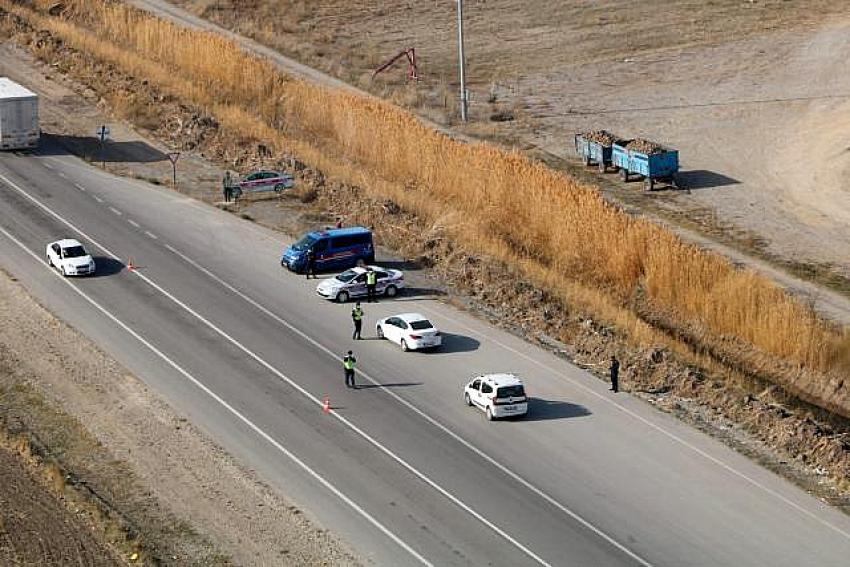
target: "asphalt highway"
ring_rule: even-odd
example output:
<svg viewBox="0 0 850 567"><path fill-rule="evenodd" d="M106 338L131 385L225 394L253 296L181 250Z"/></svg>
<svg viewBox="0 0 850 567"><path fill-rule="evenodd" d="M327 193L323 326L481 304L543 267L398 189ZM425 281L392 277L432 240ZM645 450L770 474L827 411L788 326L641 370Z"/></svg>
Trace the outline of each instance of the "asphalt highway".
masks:
<svg viewBox="0 0 850 567"><path fill-rule="evenodd" d="M42 155L0 154L0 263L48 308L93 339L235 457L372 562L382 565L696 565L846 566L850 555L850 519L710 438L626 394L612 395L604 384L569 363L435 299L423 290L365 306L364 341L351 341L350 308L317 298L314 283L281 269L278 260L287 237L162 188L110 175L47 147ZM529 419L491 423L461 402L461 387L474 372L513 371L522 376L532 400ZM395 345L374 339L374 320L407 310L425 313L445 334L445 348L431 353L404 353ZM63 237L79 238L95 256L100 268L96 277L62 280L44 262L45 243ZM344 387L340 356L351 348L357 357L359 390ZM326 395L334 409L329 415L321 410ZM124 269L131 257L136 271Z"/></svg>

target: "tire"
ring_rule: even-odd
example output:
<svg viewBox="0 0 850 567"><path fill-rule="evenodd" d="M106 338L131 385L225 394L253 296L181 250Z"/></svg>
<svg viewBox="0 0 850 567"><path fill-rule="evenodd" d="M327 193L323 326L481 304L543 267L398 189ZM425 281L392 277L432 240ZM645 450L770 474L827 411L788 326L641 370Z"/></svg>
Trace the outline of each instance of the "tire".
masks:
<svg viewBox="0 0 850 567"><path fill-rule="evenodd" d="M403 338L400 343L401 348L403 352L407 352L410 350L405 340Z"/></svg>
<svg viewBox="0 0 850 567"><path fill-rule="evenodd" d="M53 268L54 266L50 257L51 256L47 256L47 263L49 267Z"/></svg>
<svg viewBox="0 0 850 567"><path fill-rule="evenodd" d="M485 410L485 416L488 421L494 421L494 417L492 413L491 409L488 405Z"/></svg>
<svg viewBox="0 0 850 567"><path fill-rule="evenodd" d="M275 185L274 190L276 193L280 193L287 188L285 186L284 184L277 184L278 185Z"/></svg>
<svg viewBox="0 0 850 567"><path fill-rule="evenodd" d="M336 299L337 303L344 303L348 302L349 298L349 293L345 291L342 291L337 294Z"/></svg>
<svg viewBox="0 0 850 567"><path fill-rule="evenodd" d="M60 269L60 272L63 277L67 277L64 266L60 266L59 271Z"/></svg>
<svg viewBox="0 0 850 567"><path fill-rule="evenodd" d="M626 182L629 180L629 171L625 168L620 168L620 176L623 181Z"/></svg>
<svg viewBox="0 0 850 567"><path fill-rule="evenodd" d="M383 326L378 325L376 328L376 334L379 339L384 339L384 333L382 327Z"/></svg>
<svg viewBox="0 0 850 567"><path fill-rule="evenodd" d="M387 297L394 297L396 296L398 292L398 288L394 285L389 285L385 288L384 295Z"/></svg>
<svg viewBox="0 0 850 567"><path fill-rule="evenodd" d="M468 392L465 392L464 395L464 400L467 406L471 407L474 405L473 404Z"/></svg>

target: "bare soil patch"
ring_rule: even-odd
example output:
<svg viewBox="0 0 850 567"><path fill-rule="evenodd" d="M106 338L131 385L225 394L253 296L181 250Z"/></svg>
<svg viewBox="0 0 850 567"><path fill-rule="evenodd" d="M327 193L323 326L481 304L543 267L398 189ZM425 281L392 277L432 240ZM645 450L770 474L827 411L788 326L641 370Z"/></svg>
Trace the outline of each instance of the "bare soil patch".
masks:
<svg viewBox="0 0 850 567"><path fill-rule="evenodd" d="M114 552L101 542L92 528L91 523L83 512L76 512L65 505L61 496L54 493L44 485L43 479L33 477L35 467L27 467L21 456L5 447L0 447L0 562L4 565L71 565L109 566L121 564Z"/></svg>

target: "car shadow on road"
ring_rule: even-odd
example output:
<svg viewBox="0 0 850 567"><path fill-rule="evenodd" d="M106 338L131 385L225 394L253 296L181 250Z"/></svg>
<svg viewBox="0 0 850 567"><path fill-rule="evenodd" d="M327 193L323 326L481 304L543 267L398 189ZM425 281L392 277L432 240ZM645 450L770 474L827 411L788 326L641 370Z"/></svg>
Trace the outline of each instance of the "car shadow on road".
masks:
<svg viewBox="0 0 850 567"><path fill-rule="evenodd" d="M463 352L470 352L478 349L480 345L479 340L463 335L459 335L451 333L441 332L442 338L441 346L433 349L424 350L423 352L437 354L447 354Z"/></svg>
<svg viewBox="0 0 850 567"><path fill-rule="evenodd" d="M592 414L588 409L581 405L555 400L548 400L532 397L528 397L528 414L522 419L525 421L539 421L580 417L588 416Z"/></svg>
<svg viewBox="0 0 850 567"><path fill-rule="evenodd" d="M413 301L428 299L434 299L446 295L445 291L436 288L418 287L407 287L400 291L399 295L391 299L396 302ZM385 298L387 301L391 298Z"/></svg>
<svg viewBox="0 0 850 567"><path fill-rule="evenodd" d="M55 134L43 134L39 150L39 155L64 155L71 154L90 161L101 162L119 162L146 163L168 161L168 155L142 141L118 141L101 144L98 138L90 136L79 136Z"/></svg>
<svg viewBox="0 0 850 567"><path fill-rule="evenodd" d="M109 257L93 257L96 266L96 270L92 277L105 277L114 275L119 273L127 267L124 263Z"/></svg>
<svg viewBox="0 0 850 567"><path fill-rule="evenodd" d="M367 384L358 384L355 389L363 389L386 388L393 388L402 387L419 386L424 383L418 382L402 382L398 383L389 383Z"/></svg>
<svg viewBox="0 0 850 567"><path fill-rule="evenodd" d="M375 264L383 268L400 270L406 272L421 270L422 268L417 262L409 260L389 260L385 261L375 262Z"/></svg>

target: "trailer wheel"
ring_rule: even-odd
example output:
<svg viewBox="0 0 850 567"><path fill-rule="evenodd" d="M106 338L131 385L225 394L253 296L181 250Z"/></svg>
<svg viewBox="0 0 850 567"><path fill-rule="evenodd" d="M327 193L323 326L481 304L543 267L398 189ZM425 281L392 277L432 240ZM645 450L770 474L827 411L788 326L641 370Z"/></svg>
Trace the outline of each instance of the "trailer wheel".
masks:
<svg viewBox="0 0 850 567"><path fill-rule="evenodd" d="M621 179L626 183L629 179L629 171L625 168L621 167L619 172L620 174Z"/></svg>

